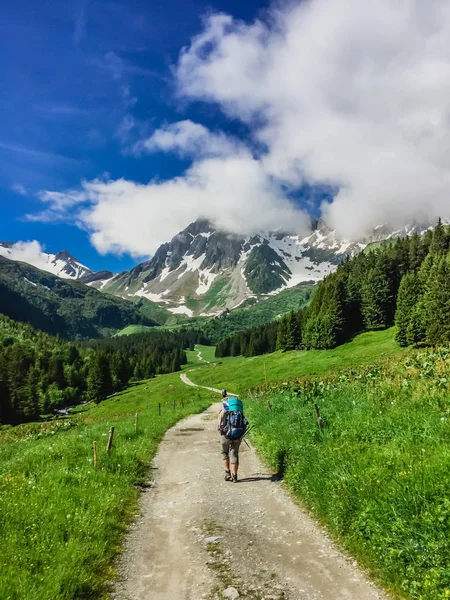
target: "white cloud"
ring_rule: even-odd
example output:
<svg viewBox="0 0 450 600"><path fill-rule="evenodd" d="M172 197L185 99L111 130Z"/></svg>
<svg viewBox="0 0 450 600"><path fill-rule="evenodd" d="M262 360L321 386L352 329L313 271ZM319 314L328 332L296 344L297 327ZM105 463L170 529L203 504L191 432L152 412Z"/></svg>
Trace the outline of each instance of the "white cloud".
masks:
<svg viewBox="0 0 450 600"><path fill-rule="evenodd" d="M102 252L125 252L145 256L197 217L205 217L232 232L243 233L278 227L301 231L308 219L286 199L284 189L294 189L303 183L332 185L341 189L332 203L323 205L324 218L344 237L357 237L381 222L400 226L413 219L429 219L450 214L450 170L448 164L450 143L450 5L446 0L367 0L299 0L276 5L264 20L245 23L223 14L210 15L204 22L203 30L181 53L175 72L178 94L184 100L201 101L219 106L225 115L246 125L251 137L250 144L188 120L161 127L148 138L132 119L123 120L118 132L132 148L131 139L139 130L143 140L133 147L135 152L173 152L193 162L185 173L169 181L152 181L146 185L120 179L84 182L80 189L41 197L49 203L41 218L69 216L91 231L93 243ZM131 67L112 52L104 59L118 81Z"/></svg>
<svg viewBox="0 0 450 600"><path fill-rule="evenodd" d="M11 190L18 194L23 196L27 196L29 192L28 192L27 188L23 185L18 183L11 185Z"/></svg>
<svg viewBox="0 0 450 600"><path fill-rule="evenodd" d="M219 227L234 233L246 234L277 226L291 230L306 231L309 223L305 214L297 210L284 198L277 185L266 177L260 163L248 154L224 158L209 158L193 164L184 175L169 181L140 184L122 179L101 181L84 182L82 191L68 191L66 200L58 194L54 196L56 217L60 214L61 207L77 208L75 219L90 231L92 242L99 252L129 253L136 256L148 256L180 230L199 217L209 219ZM81 210L75 205L88 202L88 206Z"/></svg>
<svg viewBox="0 0 450 600"><path fill-rule="evenodd" d="M151 137L135 146L135 151L145 151L154 152L158 151L167 152L175 152L183 157L192 157L198 159L207 157L220 156L226 157L240 154L241 152L248 153L243 144L238 140L229 136L222 132L214 133L209 130L201 124L195 123L190 120L187 120L167 125L155 131Z"/></svg>
<svg viewBox="0 0 450 600"><path fill-rule="evenodd" d="M27 214L25 217L26 221L49 223L73 219L73 208L78 209L84 202L89 202L89 197L83 189L81 190L67 190L66 192L46 191L39 192L37 196L47 207L41 212L34 214Z"/></svg>
<svg viewBox="0 0 450 600"><path fill-rule="evenodd" d="M450 172L447 159L450 148L450 6L446 0L433 0L426 4L418 0L383 0L363 2L359 0L312 0L292 2L271 12L269 22L241 23L226 15L212 15L205 22L204 30L181 54L177 72L179 94L191 99L219 103L225 113L251 125L255 138L267 145L267 153L262 159L264 171L294 186L304 182L322 182L340 186L341 190L333 203L323 207L325 218L344 235L354 236L380 222L401 223L412 218L435 217L440 213L448 214L450 207Z"/></svg>
<svg viewBox="0 0 450 600"><path fill-rule="evenodd" d="M48 270L48 255L44 253L44 249L37 240L31 241L20 241L7 248L0 246L0 255L4 256L12 260L19 261L34 265L34 266L43 270Z"/></svg>

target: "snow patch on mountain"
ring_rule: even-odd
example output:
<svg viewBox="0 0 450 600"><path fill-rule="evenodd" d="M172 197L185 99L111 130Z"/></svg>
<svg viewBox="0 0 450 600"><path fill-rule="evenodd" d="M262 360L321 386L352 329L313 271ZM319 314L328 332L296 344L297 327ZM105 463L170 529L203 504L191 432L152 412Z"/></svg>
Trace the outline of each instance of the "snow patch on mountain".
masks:
<svg viewBox="0 0 450 600"><path fill-rule="evenodd" d="M199 270L198 275L199 280L199 284L195 292L199 296L206 294L209 289L218 275L217 273L212 273L211 270Z"/></svg>
<svg viewBox="0 0 450 600"><path fill-rule="evenodd" d="M32 241L21 241L13 243L5 242L0 242L0 255L12 260L27 263L35 267L63 278L76 280L89 275L93 274L93 271L78 261L65 250L56 254L46 252L38 241L34 240Z"/></svg>

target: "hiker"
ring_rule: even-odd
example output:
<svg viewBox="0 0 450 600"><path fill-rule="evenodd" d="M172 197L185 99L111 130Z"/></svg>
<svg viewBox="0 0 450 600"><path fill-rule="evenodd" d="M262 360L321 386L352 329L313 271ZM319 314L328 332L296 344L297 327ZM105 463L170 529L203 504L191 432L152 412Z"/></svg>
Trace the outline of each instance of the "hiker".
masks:
<svg viewBox="0 0 450 600"><path fill-rule="evenodd" d="M226 390L222 390L222 396L223 404L218 416L218 430L221 436L221 443L222 455L225 472L225 481L231 481L235 483L238 481L239 455L239 450L242 438L245 433L248 423L243 414L243 403L236 397L228 398Z"/></svg>

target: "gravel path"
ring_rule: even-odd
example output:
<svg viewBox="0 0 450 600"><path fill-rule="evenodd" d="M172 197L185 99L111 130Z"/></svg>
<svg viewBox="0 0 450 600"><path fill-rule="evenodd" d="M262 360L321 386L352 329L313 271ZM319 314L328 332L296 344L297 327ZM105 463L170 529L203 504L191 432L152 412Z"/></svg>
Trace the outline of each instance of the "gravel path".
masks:
<svg viewBox="0 0 450 600"><path fill-rule="evenodd" d="M355 565L341 554L306 513L294 503L280 482L275 481L263 466L253 451L244 446L241 454L240 480L237 484L224 482L216 423L219 403L202 414L190 417L168 431L154 460L152 485L142 494L140 515L128 536L125 549L118 566L121 576L111 596L116 600L218 600L224 598L311 600L374 600L386 597L368 582Z"/></svg>

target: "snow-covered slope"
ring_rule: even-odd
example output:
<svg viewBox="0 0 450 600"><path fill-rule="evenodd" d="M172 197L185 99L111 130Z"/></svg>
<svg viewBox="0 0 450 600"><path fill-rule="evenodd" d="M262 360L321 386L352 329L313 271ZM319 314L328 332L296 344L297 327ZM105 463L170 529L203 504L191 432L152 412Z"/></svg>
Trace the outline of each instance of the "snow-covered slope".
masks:
<svg viewBox="0 0 450 600"><path fill-rule="evenodd" d="M362 240L354 242L341 240L320 221L313 221L311 234L305 237L280 232L265 232L249 237L239 237L216 230L208 221L198 220L158 249L152 259L97 285L91 283L99 289L128 298L138 296L163 304L171 312L189 315L216 314L227 308L235 308L251 297L262 298L303 282L317 282L333 271L346 255L352 255L362 250L370 243L424 231L425 227L415 225L396 232L385 226L375 228L371 235Z"/></svg>
<svg viewBox="0 0 450 600"><path fill-rule="evenodd" d="M43 270L49 272L62 278L71 279L80 279L85 276L92 275L93 271L80 263L65 250L56 254L46 253L37 241L24 242L20 241L15 243L7 242L0 242L0 255L12 260L24 262Z"/></svg>

